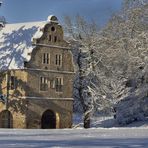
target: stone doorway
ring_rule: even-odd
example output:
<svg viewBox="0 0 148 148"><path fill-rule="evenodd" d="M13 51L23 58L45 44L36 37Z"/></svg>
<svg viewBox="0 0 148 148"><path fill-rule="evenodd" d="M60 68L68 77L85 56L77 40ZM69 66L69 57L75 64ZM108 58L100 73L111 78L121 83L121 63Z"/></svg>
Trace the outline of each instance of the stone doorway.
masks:
<svg viewBox="0 0 148 148"><path fill-rule="evenodd" d="M46 110L43 114L41 120L41 128L44 129L55 129L56 127L56 117L55 113L51 110Z"/></svg>
<svg viewBox="0 0 148 148"><path fill-rule="evenodd" d="M0 115L0 127L3 128L13 128L13 118L11 112L9 110L5 110L1 112Z"/></svg>

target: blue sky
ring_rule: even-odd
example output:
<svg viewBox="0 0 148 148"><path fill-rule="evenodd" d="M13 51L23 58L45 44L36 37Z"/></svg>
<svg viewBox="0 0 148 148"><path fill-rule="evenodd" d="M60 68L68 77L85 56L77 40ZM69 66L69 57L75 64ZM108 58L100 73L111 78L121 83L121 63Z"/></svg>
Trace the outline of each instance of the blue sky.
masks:
<svg viewBox="0 0 148 148"><path fill-rule="evenodd" d="M3 4L1 8L0 9L0 15L1 15L5 16L8 23L26 22L35 21L42 21L46 20L48 15L54 14L55 15L62 21L63 16L66 15L74 16L78 14L79 14L85 17L89 20L94 19L96 19L98 23L105 23L111 15L111 14L120 10L121 9L121 5L123 0L3 0Z"/></svg>

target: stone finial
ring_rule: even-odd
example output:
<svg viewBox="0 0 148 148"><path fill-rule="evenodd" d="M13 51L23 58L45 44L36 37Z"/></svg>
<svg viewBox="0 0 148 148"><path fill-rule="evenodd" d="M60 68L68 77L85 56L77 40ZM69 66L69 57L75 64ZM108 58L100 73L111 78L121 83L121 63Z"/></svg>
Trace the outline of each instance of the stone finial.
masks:
<svg viewBox="0 0 148 148"><path fill-rule="evenodd" d="M56 22L58 22L58 20L56 16L52 15L48 16L48 17L47 21Z"/></svg>

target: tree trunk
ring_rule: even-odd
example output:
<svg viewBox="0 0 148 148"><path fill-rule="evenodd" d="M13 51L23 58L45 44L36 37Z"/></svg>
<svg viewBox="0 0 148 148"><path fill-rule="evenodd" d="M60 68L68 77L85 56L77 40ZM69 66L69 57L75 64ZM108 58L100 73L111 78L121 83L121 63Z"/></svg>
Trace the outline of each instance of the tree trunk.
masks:
<svg viewBox="0 0 148 148"><path fill-rule="evenodd" d="M89 106L85 104L85 99L83 95L84 85L83 87L84 75L84 71L82 67L81 58L82 54L81 56L82 53L80 49L79 51L78 60L77 61L79 69L79 86L80 84L79 88L78 92L79 90L79 95L81 103L83 108L84 119L83 123L84 121L84 128L90 128L90 117Z"/></svg>
<svg viewBox="0 0 148 148"><path fill-rule="evenodd" d="M90 111L88 107L89 106L86 106L84 112L84 128L90 128Z"/></svg>

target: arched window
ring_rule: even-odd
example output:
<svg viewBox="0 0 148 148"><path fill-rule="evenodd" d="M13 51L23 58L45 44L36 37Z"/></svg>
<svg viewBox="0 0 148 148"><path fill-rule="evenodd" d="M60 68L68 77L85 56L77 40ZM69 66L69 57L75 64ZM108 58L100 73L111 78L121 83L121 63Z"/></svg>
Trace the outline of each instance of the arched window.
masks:
<svg viewBox="0 0 148 148"><path fill-rule="evenodd" d="M0 115L0 127L3 128L13 128L13 118L11 112L9 110L5 110L1 112Z"/></svg>

